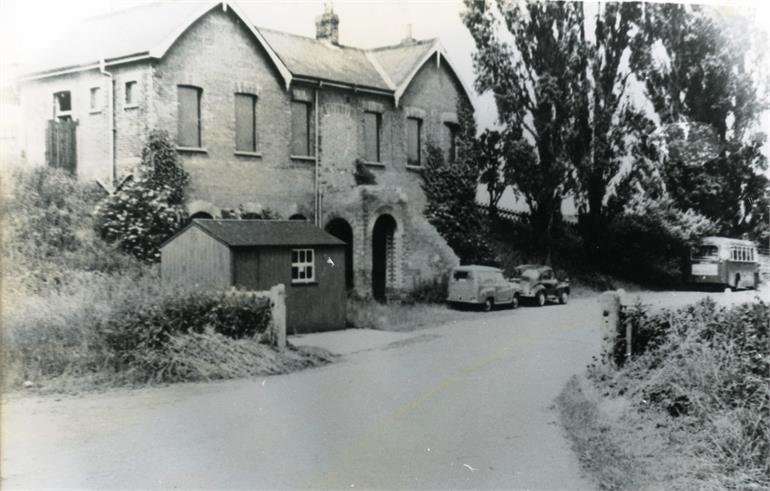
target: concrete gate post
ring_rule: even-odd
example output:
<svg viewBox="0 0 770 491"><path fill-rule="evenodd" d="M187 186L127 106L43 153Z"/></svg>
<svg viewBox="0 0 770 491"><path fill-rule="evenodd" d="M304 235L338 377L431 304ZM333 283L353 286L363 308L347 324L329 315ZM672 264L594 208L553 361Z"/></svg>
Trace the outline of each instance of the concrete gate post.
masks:
<svg viewBox="0 0 770 491"><path fill-rule="evenodd" d="M618 329L620 320L621 300L621 293L614 291L607 291L602 294L600 298L600 303L602 315L602 320L601 333L602 339L601 354L609 356L610 361L618 333Z"/></svg>
<svg viewBox="0 0 770 491"><path fill-rule="evenodd" d="M272 312L272 327L274 335L273 337L275 345L278 349L284 349L286 346L286 316L285 287L282 283L274 286L270 289L269 296L271 302Z"/></svg>

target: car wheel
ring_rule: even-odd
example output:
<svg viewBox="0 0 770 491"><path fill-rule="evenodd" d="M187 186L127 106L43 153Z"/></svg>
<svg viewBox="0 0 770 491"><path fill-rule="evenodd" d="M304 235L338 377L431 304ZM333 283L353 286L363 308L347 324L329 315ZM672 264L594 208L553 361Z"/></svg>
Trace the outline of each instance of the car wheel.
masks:
<svg viewBox="0 0 770 491"><path fill-rule="evenodd" d="M517 309L519 306L519 296L515 294L511 303L511 308L513 309Z"/></svg>
<svg viewBox="0 0 770 491"><path fill-rule="evenodd" d="M483 307L484 312L490 312L493 308L494 304L493 299L489 298L485 300Z"/></svg>
<svg viewBox="0 0 770 491"><path fill-rule="evenodd" d="M541 307L545 305L546 301L546 296L543 290L537 293L536 297L537 305Z"/></svg>
<svg viewBox="0 0 770 491"><path fill-rule="evenodd" d="M567 304L569 297L569 293L565 291L562 291L559 296L559 303L562 304Z"/></svg>

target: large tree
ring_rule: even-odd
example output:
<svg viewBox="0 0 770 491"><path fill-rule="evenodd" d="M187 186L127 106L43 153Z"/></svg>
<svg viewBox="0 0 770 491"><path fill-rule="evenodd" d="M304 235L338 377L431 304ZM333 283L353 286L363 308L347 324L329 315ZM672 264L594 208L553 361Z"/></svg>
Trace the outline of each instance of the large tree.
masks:
<svg viewBox="0 0 770 491"><path fill-rule="evenodd" d="M517 161L515 171L508 173L515 181L516 187L525 197L530 207L533 232L538 247L549 257L551 232L554 218L566 193L572 189L572 159L585 125L577 120L584 116L573 109L581 104L579 100L584 91L586 64L583 52L585 46L582 4L570 2L540 2L514 3L498 0L496 7L484 0L465 0L466 10L463 14L463 21L474 39L477 49L474 58L477 89L481 92L491 91L495 98L500 123L505 127L505 145L514 148L529 159ZM503 37L500 20L510 35L510 41Z"/></svg>
<svg viewBox="0 0 770 491"><path fill-rule="evenodd" d="M647 46L657 46L657 50L641 51L632 60L634 68L645 83L646 92L658 115L668 144L668 151L661 169L667 189L677 207L683 210L695 210L715 222L721 234L730 235L750 234L757 238L767 239L768 190L767 161L761 150L765 136L756 131L758 114L768 107L766 80L752 70L764 65L765 48L756 43L748 21L737 16L728 20L709 7L672 4L648 5L649 13L644 29ZM696 149L711 148L708 155Z"/></svg>

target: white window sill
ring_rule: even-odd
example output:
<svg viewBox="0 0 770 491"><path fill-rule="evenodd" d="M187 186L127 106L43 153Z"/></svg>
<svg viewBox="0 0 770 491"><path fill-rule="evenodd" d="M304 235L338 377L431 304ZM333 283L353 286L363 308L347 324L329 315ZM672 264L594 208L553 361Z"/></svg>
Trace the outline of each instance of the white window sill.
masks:
<svg viewBox="0 0 770 491"><path fill-rule="evenodd" d="M206 154L208 153L206 149L201 147L185 147L177 146L176 149L178 152L193 153L197 153Z"/></svg>
<svg viewBox="0 0 770 491"><path fill-rule="evenodd" d="M289 159L301 161L314 162L316 161L316 157L314 156L291 155Z"/></svg>
<svg viewBox="0 0 770 491"><path fill-rule="evenodd" d="M387 167L385 166L387 165L383 162L377 161L366 161L365 159L362 163L367 166L383 168Z"/></svg>
<svg viewBox="0 0 770 491"><path fill-rule="evenodd" d="M420 171L424 170L424 167L422 165L418 166L414 165L408 165L406 166L407 170L416 171Z"/></svg>
<svg viewBox="0 0 770 491"><path fill-rule="evenodd" d="M89 114L98 114L102 113L102 109L91 109L90 111L89 109Z"/></svg>
<svg viewBox="0 0 770 491"><path fill-rule="evenodd" d="M124 106L124 110L129 110L136 109L140 106L137 104L132 104Z"/></svg>
<svg viewBox="0 0 770 491"><path fill-rule="evenodd" d="M304 281L306 280L292 280L291 286L314 286L318 285L318 282L314 280Z"/></svg>
<svg viewBox="0 0 770 491"><path fill-rule="evenodd" d="M247 157L259 158L263 157L261 152L257 152L245 151L236 150L235 152L234 150L234 155L238 156Z"/></svg>

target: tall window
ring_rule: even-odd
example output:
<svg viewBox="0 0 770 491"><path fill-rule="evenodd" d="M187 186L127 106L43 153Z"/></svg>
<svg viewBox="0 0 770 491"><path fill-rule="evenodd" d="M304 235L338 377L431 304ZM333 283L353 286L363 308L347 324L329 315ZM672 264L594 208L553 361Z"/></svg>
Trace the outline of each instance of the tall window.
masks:
<svg viewBox="0 0 770 491"><path fill-rule="evenodd" d="M364 127L365 149L365 160L372 162L380 162L381 160L380 146L381 124L381 114L374 112L364 112Z"/></svg>
<svg viewBox="0 0 770 491"><path fill-rule="evenodd" d="M310 118L310 103L302 101L292 101L292 131L291 154L297 156L313 156L313 147L311 143Z"/></svg>
<svg viewBox="0 0 770 491"><path fill-rule="evenodd" d="M446 160L450 163L455 161L457 157L457 148L458 126L452 123L444 123L444 136L446 148Z"/></svg>
<svg viewBox="0 0 770 491"><path fill-rule="evenodd" d="M253 152L257 152L256 115L257 96L250 94L243 94L239 93L235 95L235 112L236 134L236 151Z"/></svg>
<svg viewBox="0 0 770 491"><path fill-rule="evenodd" d="M178 86L178 127L177 142L179 146L186 147L199 148L202 146L201 137L201 120L200 107L202 90L200 88L191 86Z"/></svg>
<svg viewBox="0 0 770 491"><path fill-rule="evenodd" d="M91 111L95 111L99 109L100 102L99 98L100 92L100 87L92 87L90 90L90 96L89 107Z"/></svg>
<svg viewBox="0 0 770 491"><path fill-rule="evenodd" d="M136 92L137 82L135 81L129 81L125 83L125 106L133 106L137 104L137 96Z"/></svg>
<svg viewBox="0 0 770 491"><path fill-rule="evenodd" d="M413 166L421 166L421 130L422 120L417 118L411 118L407 118L407 147L408 165Z"/></svg>
<svg viewBox="0 0 770 491"><path fill-rule="evenodd" d="M292 283L309 283L315 281L314 254L314 249L292 249L292 262L291 267L292 279Z"/></svg>

